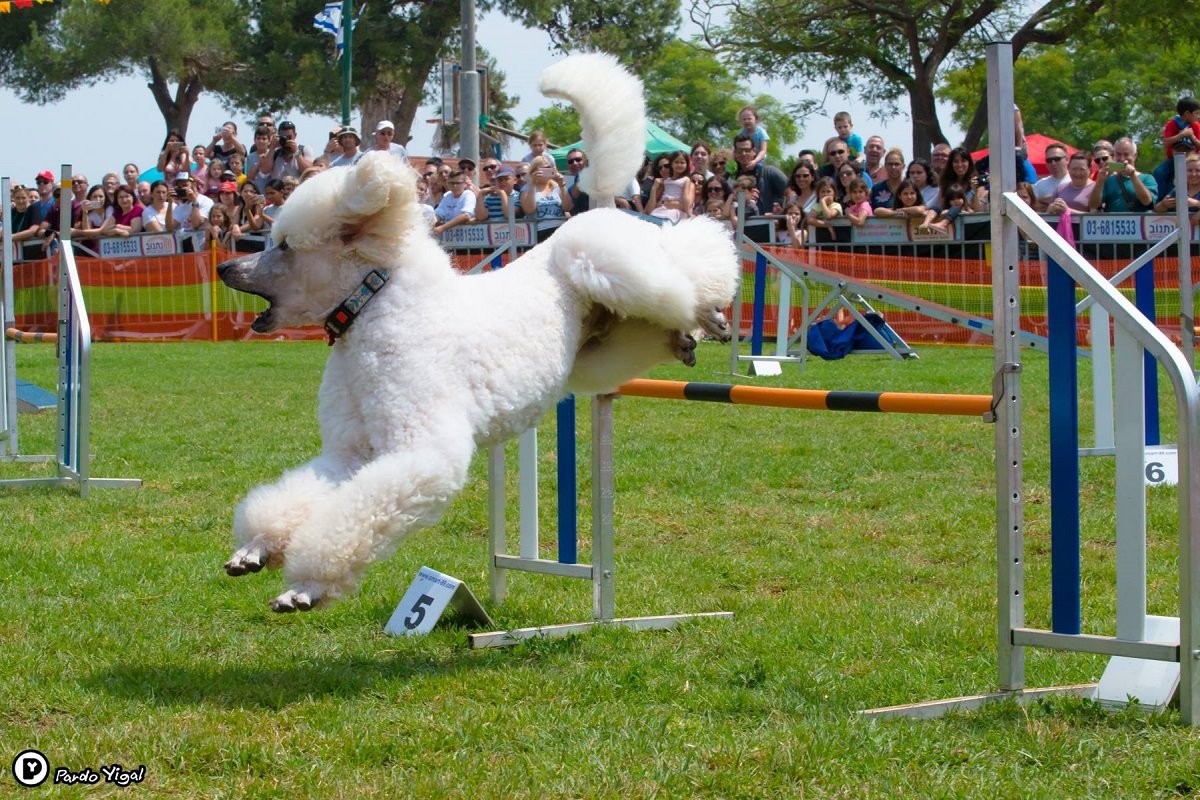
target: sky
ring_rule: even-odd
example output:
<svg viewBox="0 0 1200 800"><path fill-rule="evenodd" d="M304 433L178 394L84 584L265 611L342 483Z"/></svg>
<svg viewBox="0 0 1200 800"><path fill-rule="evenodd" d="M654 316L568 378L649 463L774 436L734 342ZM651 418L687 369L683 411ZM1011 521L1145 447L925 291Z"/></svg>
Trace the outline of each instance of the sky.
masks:
<svg viewBox="0 0 1200 800"><path fill-rule="evenodd" d="M23 104L12 90L0 89L0 119L10 120L0 144L0 176L31 184L36 173L48 168L57 175L65 162L97 184L108 170L119 173L124 163L132 161L142 169L153 167L165 137L164 123L142 75L122 78L69 93L60 103L43 106ZM540 71L559 57L550 50L548 37L540 31L527 29L496 13L483 16L477 26L477 42L494 56L506 75L508 92L521 97L513 116L521 124L549 103L536 89ZM897 144L907 152L911 149L911 124L903 108L885 123L870 118L869 109L854 99L830 93L824 111L809 117L799 141L787 150L793 153L806 146L819 150L824 140L833 134L832 114L845 109L855 120L855 131L865 140L871 134L881 134L888 145ZM194 109L188 132L189 145L210 143L213 130L229 118L238 122L244 144L253 139L245 123L250 117L230 114L212 95L203 95ZM297 123L300 142L321 149L329 129L340 120L293 113L288 117ZM422 107L415 118L410 152L419 155L430 154L434 125L425 122L439 115L433 105ZM752 81L747 94L770 93L787 103L811 96L777 83ZM962 135L942 110L942 125L950 141L957 141ZM822 86L816 97L825 95ZM680 35L689 35L687 26Z"/></svg>

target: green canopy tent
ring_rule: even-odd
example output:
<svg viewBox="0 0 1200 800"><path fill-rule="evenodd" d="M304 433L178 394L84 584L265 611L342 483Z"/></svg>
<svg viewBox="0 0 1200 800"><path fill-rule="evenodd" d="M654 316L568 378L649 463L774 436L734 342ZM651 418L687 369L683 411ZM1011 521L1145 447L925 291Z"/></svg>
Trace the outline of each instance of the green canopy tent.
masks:
<svg viewBox="0 0 1200 800"><path fill-rule="evenodd" d="M646 142L645 149L651 158L664 153L679 151L690 154L690 146L670 134L652 122L647 121L646 128ZM549 155L554 158L559 170L565 172L567 168L566 159L568 152L572 149L581 147L582 141L576 143L550 150Z"/></svg>

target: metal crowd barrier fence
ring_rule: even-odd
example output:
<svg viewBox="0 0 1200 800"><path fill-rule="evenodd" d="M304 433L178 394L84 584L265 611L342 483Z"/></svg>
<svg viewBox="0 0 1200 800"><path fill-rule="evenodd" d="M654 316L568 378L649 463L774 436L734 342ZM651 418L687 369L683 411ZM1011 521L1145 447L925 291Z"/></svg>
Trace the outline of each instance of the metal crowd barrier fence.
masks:
<svg viewBox="0 0 1200 800"><path fill-rule="evenodd" d="M799 327L812 322L813 296L825 296L831 285L822 279L790 291L798 283L782 273L776 264L757 264L753 249L799 269L840 279L849 298L868 300L900 337L910 343L989 343L991 308L989 223L986 213L961 215L950 233L943 235L919 233L898 219L870 219L862 228L837 220L801 245L780 242L783 220L773 216L745 220L742 300L738 309L740 335L749 338L755 335L755 292L763 304L757 335L787 343L787 349L794 351L801 338ZM1134 275L1129 263L1139 258L1153 269L1153 309L1162 331L1177 342L1181 340L1180 316L1190 316L1178 263L1177 222L1173 215L1145 214L1073 214L1071 228L1078 252L1108 278L1119 276L1118 289L1132 299L1134 295ZM1024 238L1019 243L1022 290L1022 331L1027 335L1025 344L1037 347L1046 335L1046 269L1036 242ZM1200 230L1191 229L1189 251L1193 260L1200 251ZM1088 347L1092 335L1087 325L1080 323L1078 344ZM1190 297L1194 297L1198 277L1188 264L1184 268L1192 274ZM1041 215L1051 227L1059 223L1057 215ZM871 295L861 287L882 290Z"/></svg>

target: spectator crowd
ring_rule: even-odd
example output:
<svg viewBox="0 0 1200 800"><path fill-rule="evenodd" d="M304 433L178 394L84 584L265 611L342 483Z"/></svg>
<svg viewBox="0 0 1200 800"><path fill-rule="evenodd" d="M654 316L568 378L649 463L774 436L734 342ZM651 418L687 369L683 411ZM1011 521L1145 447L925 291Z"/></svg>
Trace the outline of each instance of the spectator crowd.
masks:
<svg viewBox="0 0 1200 800"><path fill-rule="evenodd" d="M834 132L819 151L804 149L787 175L768 161L769 134L752 106L739 111L740 129L728 147L713 148L702 141L685 150L650 156L616 205L672 223L699 214L734 222L738 196L745 198L745 216L775 216L782 239L797 243L840 219L861 227L873 216L902 219L914 230L948 232L959 214L987 210L990 190L986 158L977 162L965 148L938 142L929 154L907 159L901 147L888 147L881 136L859 137L847 112L834 116ZM352 165L367 151L382 151L407 160L405 148L394 141L395 126L385 119L375 127L368 146L352 126L332 128L320 153L301 143L295 124L259 115L249 147L239 139L238 125L228 121L214 131L210 142L189 148L178 131L169 131L155 165L162 178L147 182L134 162L92 184L84 175L72 175L71 238L77 240L155 232L178 232L184 251L203 249L214 243L235 251L262 250L272 222L296 186L319 171ZM1150 174L1137 170L1137 146L1128 136L1076 150L1054 142L1045 148L1046 176L1039 178L1031 167L1019 109L1014 109L1016 141L1005 151L1022 179L1017 191L1037 212L1174 212L1178 202L1172 160L1175 150L1188 151L1186 201L1192 214L1200 212L1200 101L1185 96L1163 130L1165 160ZM536 130L528 137L529 151L515 166L494 158L424 159L418 169L418 188L428 223L437 235L466 223L523 218L536 222L540 240L567 217L588 210L591 201L578 184L588 156L578 148L569 151L564 175L548 152L547 136ZM15 241L41 240L51 248L61 226L53 172L42 171L31 186L13 186L9 224Z"/></svg>

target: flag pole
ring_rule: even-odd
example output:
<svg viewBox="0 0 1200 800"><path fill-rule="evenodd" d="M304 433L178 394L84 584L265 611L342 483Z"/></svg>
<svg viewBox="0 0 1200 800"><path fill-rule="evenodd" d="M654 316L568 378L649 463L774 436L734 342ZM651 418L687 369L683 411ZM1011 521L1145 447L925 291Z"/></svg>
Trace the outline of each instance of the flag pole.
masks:
<svg viewBox="0 0 1200 800"><path fill-rule="evenodd" d="M342 0L342 8L341 23L343 44L342 61L342 125L349 126L351 119L351 69L352 37L354 25L352 0Z"/></svg>

